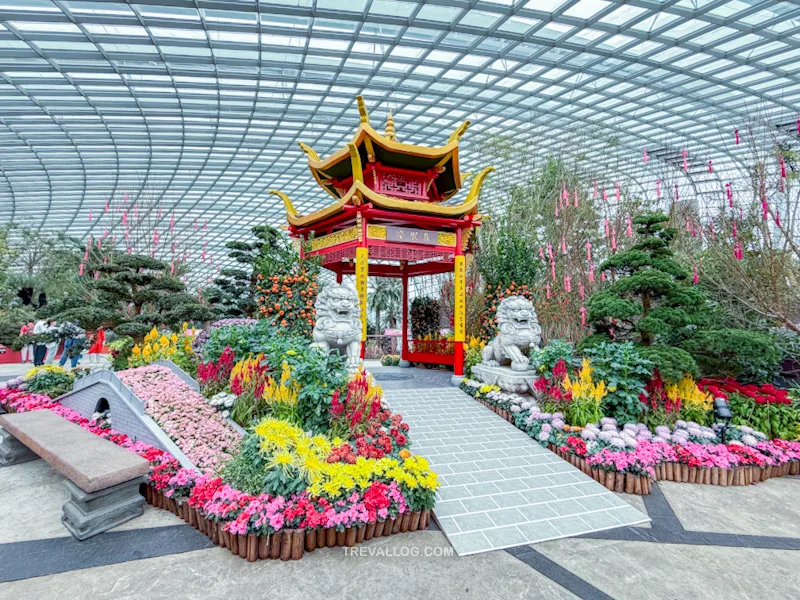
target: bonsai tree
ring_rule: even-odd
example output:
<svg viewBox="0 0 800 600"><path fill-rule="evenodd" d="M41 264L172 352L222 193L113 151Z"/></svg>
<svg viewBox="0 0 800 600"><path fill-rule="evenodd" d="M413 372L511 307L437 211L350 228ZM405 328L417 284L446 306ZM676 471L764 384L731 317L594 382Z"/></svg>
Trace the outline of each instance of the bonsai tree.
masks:
<svg viewBox="0 0 800 600"><path fill-rule="evenodd" d="M75 298L84 304L70 307L55 315L56 319L74 321L87 328L93 328L102 325L112 328L116 333L140 339L154 327L163 324L177 328L183 321L205 321L215 318L216 313L200 303L192 296L185 293L183 283L178 279L169 275L168 263L145 255L129 255L117 252L112 254L108 262L96 264L90 268L100 275L93 283L91 298L95 301L87 307L84 298Z"/></svg>
<svg viewBox="0 0 800 600"><path fill-rule="evenodd" d="M588 319L595 333L584 341L583 347L606 341L631 341L640 346L640 354L654 363L666 381L677 381L686 373L697 376L697 364L690 354L675 345L692 336L696 330L707 327L710 320L706 296L699 290L685 284L689 274L675 259L670 246L678 231L665 225L669 219L665 214L655 213L636 217L632 220L636 226L637 242L627 250L615 254L601 264L600 269L611 273L612 283L590 297L587 303Z"/></svg>
<svg viewBox="0 0 800 600"><path fill-rule="evenodd" d="M256 266L265 254L276 251L283 243L280 232L272 227L258 225L251 230L256 239L250 242L228 241L225 246L232 251L227 255L242 267L238 268L226 268L221 270L220 275L214 281L215 286L207 290L205 295L208 301L216 306L221 317L253 317L257 310L257 271Z"/></svg>

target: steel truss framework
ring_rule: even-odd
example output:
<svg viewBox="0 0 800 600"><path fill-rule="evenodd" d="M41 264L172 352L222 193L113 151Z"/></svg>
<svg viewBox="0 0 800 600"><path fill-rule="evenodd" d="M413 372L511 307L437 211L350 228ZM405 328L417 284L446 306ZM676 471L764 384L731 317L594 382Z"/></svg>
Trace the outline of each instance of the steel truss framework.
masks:
<svg viewBox="0 0 800 600"><path fill-rule="evenodd" d="M435 0L431 1L349 0L159 0L123 1L0 0L0 223L21 222L47 230L65 229L76 237L100 236L105 225L97 218L106 201L146 194L164 197L163 228L174 212L177 230L191 231L196 221L209 223L204 239L219 258L226 239L246 239L251 225L284 222L283 207L266 190L277 187L291 196L300 212L309 212L330 200L313 184L296 141L305 141L322 156L343 145L356 124L355 95L362 93L376 118L392 107L401 140L438 146L463 118L473 122L472 136L493 130L524 141L533 132L551 137L591 130L579 151L590 160L606 157L610 137L618 153L638 157L642 148L688 148L700 165L712 159L721 175L685 180L699 201L720 192L721 176L738 165L737 149L720 133L746 121L754 105L793 125L800 105L800 3L796 0ZM648 191L655 169L632 161L620 169L632 186ZM200 284L216 268L195 257L193 279ZM465 172L478 164L467 145L461 158Z"/></svg>

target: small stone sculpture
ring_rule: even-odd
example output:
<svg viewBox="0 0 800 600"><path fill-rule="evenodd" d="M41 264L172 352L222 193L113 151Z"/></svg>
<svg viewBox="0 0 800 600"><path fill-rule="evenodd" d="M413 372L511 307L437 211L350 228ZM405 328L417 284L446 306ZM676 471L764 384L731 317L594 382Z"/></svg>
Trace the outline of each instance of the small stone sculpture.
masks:
<svg viewBox="0 0 800 600"><path fill-rule="evenodd" d="M360 351L361 347L361 330L360 307L358 295L354 289L340 284L332 284L324 287L317 298L315 305L317 320L312 333L314 345L327 352L332 348L343 349L347 356L347 365L349 370L358 369L361 365Z"/></svg>
<svg viewBox="0 0 800 600"><path fill-rule="evenodd" d="M499 330L497 336L483 349L482 358L482 364L493 367L501 366L507 360L511 362L511 370L517 372L529 371L530 365L529 357L522 353L522 348L538 350L541 342L541 330L534 307L530 300L522 296L511 296L502 300L497 310L496 316Z"/></svg>

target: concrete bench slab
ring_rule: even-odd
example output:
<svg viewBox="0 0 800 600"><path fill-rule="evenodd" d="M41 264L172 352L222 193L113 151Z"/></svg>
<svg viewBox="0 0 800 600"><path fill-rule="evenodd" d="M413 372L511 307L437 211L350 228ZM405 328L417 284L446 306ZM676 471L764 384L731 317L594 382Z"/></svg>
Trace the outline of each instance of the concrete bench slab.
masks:
<svg viewBox="0 0 800 600"><path fill-rule="evenodd" d="M79 540L86 539L142 514L144 498L139 494L139 485L144 482L150 464L143 458L91 433L48 410L41 410L24 413L0 415L0 425L3 429L3 445L12 436L34 454L39 456L67 478L66 484L71 499L64 505L62 519L66 528ZM20 450L11 443L17 456Z"/></svg>

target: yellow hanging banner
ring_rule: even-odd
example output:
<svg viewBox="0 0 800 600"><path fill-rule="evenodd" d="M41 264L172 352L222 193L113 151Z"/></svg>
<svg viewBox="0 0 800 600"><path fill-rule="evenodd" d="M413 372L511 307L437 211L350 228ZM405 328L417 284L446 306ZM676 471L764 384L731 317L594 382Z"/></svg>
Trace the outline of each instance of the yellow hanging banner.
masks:
<svg viewBox="0 0 800 600"><path fill-rule="evenodd" d="M465 288L466 262L464 256L456 256L454 260L454 341L461 342L465 341Z"/></svg>
<svg viewBox="0 0 800 600"><path fill-rule="evenodd" d="M367 341L367 292L368 270L368 248L362 247L356 248L356 263L355 267L356 283L356 288L359 298L362 329L362 341Z"/></svg>

